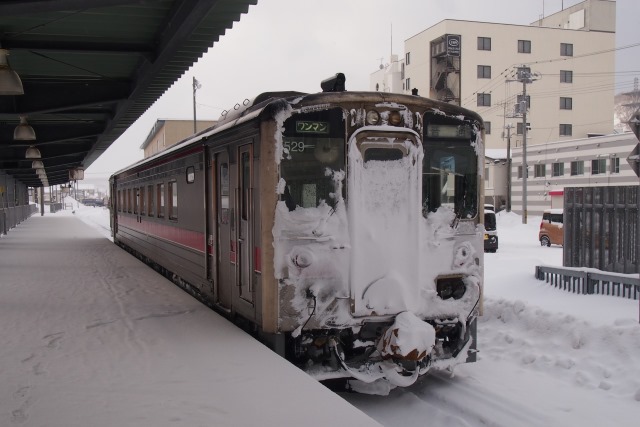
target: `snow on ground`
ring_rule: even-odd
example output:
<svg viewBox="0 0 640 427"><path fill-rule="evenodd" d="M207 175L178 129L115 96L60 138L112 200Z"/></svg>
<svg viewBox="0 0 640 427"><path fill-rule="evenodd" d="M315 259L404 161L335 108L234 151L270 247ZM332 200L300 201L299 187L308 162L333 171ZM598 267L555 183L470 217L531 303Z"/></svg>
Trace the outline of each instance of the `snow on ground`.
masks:
<svg viewBox="0 0 640 427"><path fill-rule="evenodd" d="M562 265L562 247L541 247L536 240L540 218L530 217L526 226L515 213L498 213L499 252L485 255L485 311L478 328L478 362L457 367L453 373L434 371L413 387L393 390L389 396L322 393L300 372L267 353L248 337L114 245L105 247L100 239L109 236L108 210L75 205L74 214L69 210L51 215L86 221L94 231L78 226L78 239L94 239L95 248L92 265L74 266L73 248L57 248L53 245L28 253L29 259L14 259L21 246L18 234L40 232L35 216L0 239L0 256L13 258L0 264L0 323L0 425L44 426L287 425L371 425L375 422L347 411L333 399L339 395L384 426L637 426L640 419L640 331L638 301L598 295L577 295L558 290L534 277L535 265ZM258 401L258 392L274 393L282 388L284 374L303 403ZM211 327L224 329L225 347L208 341ZM219 366L214 361L222 347L235 359L231 366ZM82 272L105 277L100 283L83 283ZM36 279L39 286L35 296L26 278Z"/></svg>

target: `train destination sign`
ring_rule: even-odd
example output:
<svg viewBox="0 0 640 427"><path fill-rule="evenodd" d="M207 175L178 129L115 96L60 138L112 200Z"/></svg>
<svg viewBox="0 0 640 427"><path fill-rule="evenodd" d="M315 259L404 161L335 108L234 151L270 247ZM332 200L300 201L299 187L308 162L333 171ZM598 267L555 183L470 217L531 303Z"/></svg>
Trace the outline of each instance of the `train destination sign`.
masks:
<svg viewBox="0 0 640 427"><path fill-rule="evenodd" d="M329 132L329 122L319 121L296 121L296 133L305 133L328 134Z"/></svg>

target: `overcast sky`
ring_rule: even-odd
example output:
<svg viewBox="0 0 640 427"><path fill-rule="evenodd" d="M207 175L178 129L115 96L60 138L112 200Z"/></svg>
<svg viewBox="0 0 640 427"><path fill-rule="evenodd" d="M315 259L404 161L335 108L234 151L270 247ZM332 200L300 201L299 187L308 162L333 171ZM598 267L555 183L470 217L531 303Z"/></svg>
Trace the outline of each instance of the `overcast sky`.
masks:
<svg viewBox="0 0 640 427"><path fill-rule="evenodd" d="M222 111L266 91L289 90L316 92L320 90L320 81L338 72L345 73L347 90L369 90L369 75L378 69L381 63L389 61L390 54L404 55L404 40L445 19L455 19L527 25L542 17L581 2L576 0L406 0L259 0L224 36L99 158L85 171L85 183L98 178L107 178L112 173L142 158L142 152L139 148L157 119L193 119L191 82L194 75L202 86L197 92L197 119L216 120ZM617 0L617 47L640 43L640 32L637 27L640 14L640 0ZM616 64L619 85L615 91L633 90L633 77L640 77L640 46L618 50ZM620 71L636 71L622 75Z"/></svg>

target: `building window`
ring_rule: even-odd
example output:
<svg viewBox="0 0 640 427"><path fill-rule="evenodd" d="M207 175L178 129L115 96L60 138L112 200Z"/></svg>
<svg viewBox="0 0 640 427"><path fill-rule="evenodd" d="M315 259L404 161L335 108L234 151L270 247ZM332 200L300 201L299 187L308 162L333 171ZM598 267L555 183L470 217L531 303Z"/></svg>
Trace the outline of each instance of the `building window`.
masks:
<svg viewBox="0 0 640 427"><path fill-rule="evenodd" d="M478 93L477 96L477 106L491 106L491 94L489 93Z"/></svg>
<svg viewBox="0 0 640 427"><path fill-rule="evenodd" d="M410 89L410 78L406 78L405 90L406 89L408 92Z"/></svg>
<svg viewBox="0 0 640 427"><path fill-rule="evenodd" d="M490 121L486 121L484 122L485 134L491 134L491 123Z"/></svg>
<svg viewBox="0 0 640 427"><path fill-rule="evenodd" d="M538 178L539 177L545 177L546 175L546 165L544 164L537 164L535 165L534 166L534 177Z"/></svg>
<svg viewBox="0 0 640 427"><path fill-rule="evenodd" d="M518 40L518 53L531 53L531 41L529 40Z"/></svg>
<svg viewBox="0 0 640 427"><path fill-rule="evenodd" d="M573 44L567 43L561 43L560 46L560 55L563 56L573 56Z"/></svg>
<svg viewBox="0 0 640 427"><path fill-rule="evenodd" d="M617 157L612 157L610 160L610 171L612 174L615 173L619 173L620 163L620 159Z"/></svg>
<svg viewBox="0 0 640 427"><path fill-rule="evenodd" d="M560 73L560 82L563 83L572 83L573 81L573 71L567 70L561 70Z"/></svg>
<svg viewBox="0 0 640 427"><path fill-rule="evenodd" d="M560 97L560 109L565 110L572 110L572 98L570 97Z"/></svg>
<svg viewBox="0 0 640 427"><path fill-rule="evenodd" d="M564 176L564 163L562 162L555 162L557 163L552 163L552 175L553 177Z"/></svg>
<svg viewBox="0 0 640 427"><path fill-rule="evenodd" d="M516 134L518 135L522 135L523 133L523 126L522 122L518 122L516 125ZM526 125L528 131L530 128L530 123L527 123Z"/></svg>
<svg viewBox="0 0 640 427"><path fill-rule="evenodd" d="M483 78L490 79L491 77L491 66L485 65L478 65L477 68L477 78Z"/></svg>
<svg viewBox="0 0 640 427"><path fill-rule="evenodd" d="M478 37L477 40L477 46L478 50L492 51L491 50L491 38L489 37Z"/></svg>
<svg viewBox="0 0 640 427"><path fill-rule="evenodd" d="M405 62L401 63L401 80L404 80L405 78L405 63L403 63Z"/></svg>
<svg viewBox="0 0 640 427"><path fill-rule="evenodd" d="M522 179L523 174L522 171L523 173L523 168L522 166L518 166L517 169L517 177L518 179Z"/></svg>
<svg viewBox="0 0 640 427"><path fill-rule="evenodd" d="M584 173L584 161L572 161L571 164L571 176L583 175Z"/></svg>
<svg viewBox="0 0 640 427"><path fill-rule="evenodd" d="M591 161L591 174L594 175L601 174L605 174L606 172L606 160L607 159L604 158L600 159L595 159Z"/></svg>
<svg viewBox="0 0 640 427"><path fill-rule="evenodd" d="M562 136L571 136L572 134L572 125L570 124L560 124L559 127L559 135Z"/></svg>
<svg viewBox="0 0 640 427"><path fill-rule="evenodd" d="M169 212L169 218L173 220L177 220L178 216L178 189L176 181L171 181L168 186L168 190L169 192L168 196Z"/></svg>
<svg viewBox="0 0 640 427"><path fill-rule="evenodd" d="M488 167L486 168L485 169L485 181L488 182L489 180L489 173L490 169Z"/></svg>
<svg viewBox="0 0 640 427"><path fill-rule="evenodd" d="M405 64L408 65L410 64L410 52L406 52L405 57Z"/></svg>
<svg viewBox="0 0 640 427"><path fill-rule="evenodd" d="M156 199L157 203L157 217L162 218L164 218L165 198L164 182L159 184L157 184L157 195Z"/></svg>
<svg viewBox="0 0 640 427"><path fill-rule="evenodd" d="M491 37L478 37L478 50L491 50Z"/></svg>
<svg viewBox="0 0 640 427"><path fill-rule="evenodd" d="M153 196L153 185L149 185L147 188L147 195L148 199L147 202L148 212L148 216L153 216L154 214L154 206L153 201L154 203Z"/></svg>

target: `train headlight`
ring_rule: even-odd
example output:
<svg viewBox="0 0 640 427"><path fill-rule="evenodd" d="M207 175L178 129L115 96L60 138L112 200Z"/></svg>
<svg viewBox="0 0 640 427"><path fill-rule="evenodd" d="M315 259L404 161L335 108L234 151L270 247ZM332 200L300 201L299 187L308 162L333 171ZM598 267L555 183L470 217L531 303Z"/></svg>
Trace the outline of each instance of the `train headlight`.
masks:
<svg viewBox="0 0 640 427"><path fill-rule="evenodd" d="M375 125L379 123L380 119L380 115L377 111L373 110L371 110L367 112L366 117L366 121L368 125Z"/></svg>
<svg viewBox="0 0 640 427"><path fill-rule="evenodd" d="M397 111L392 111L389 116L389 123L394 126L399 126L402 122L402 115Z"/></svg>
<svg viewBox="0 0 640 427"><path fill-rule="evenodd" d="M440 298L444 300L451 298L455 299L459 299L463 297L466 291L466 285L462 277L448 277L444 278L438 278L436 283L436 287L437 293Z"/></svg>
<svg viewBox="0 0 640 427"><path fill-rule="evenodd" d="M290 257L291 260L294 265L299 268L306 268L310 266L315 260L315 256L312 251L306 248L302 247L297 247L291 252Z"/></svg>

